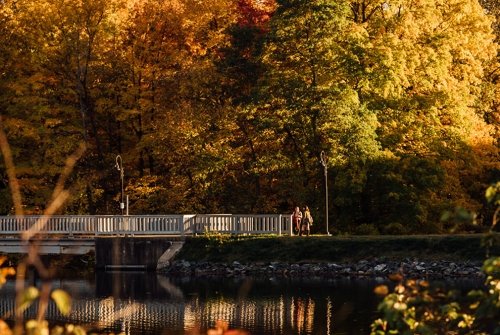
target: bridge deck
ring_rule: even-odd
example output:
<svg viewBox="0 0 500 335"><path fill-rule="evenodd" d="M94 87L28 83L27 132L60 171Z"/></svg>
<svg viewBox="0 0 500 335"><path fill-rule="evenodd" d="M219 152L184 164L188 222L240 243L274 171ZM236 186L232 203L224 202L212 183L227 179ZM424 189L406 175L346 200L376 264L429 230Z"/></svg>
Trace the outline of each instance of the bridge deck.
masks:
<svg viewBox="0 0 500 335"><path fill-rule="evenodd" d="M214 233L239 234L292 234L291 215L272 214L268 215L254 215L211 214L209 215L141 215L117 216L0 216L0 253L25 253L29 243L38 243L40 254L84 254L95 249L95 239L100 238L132 237L137 238L152 239L164 237L171 241L182 240L187 236L209 232Z"/></svg>

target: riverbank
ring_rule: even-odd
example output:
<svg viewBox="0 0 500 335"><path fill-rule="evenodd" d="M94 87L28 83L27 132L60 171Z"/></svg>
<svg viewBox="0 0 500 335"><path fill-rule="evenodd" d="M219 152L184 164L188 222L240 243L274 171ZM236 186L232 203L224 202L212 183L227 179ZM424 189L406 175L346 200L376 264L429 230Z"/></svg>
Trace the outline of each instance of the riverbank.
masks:
<svg viewBox="0 0 500 335"><path fill-rule="evenodd" d="M365 276L376 277L399 273L409 277L429 278L458 277L482 277L481 266L486 257L486 250L482 245L485 236L479 234L469 235L383 236L365 236L339 237L335 236L285 237L268 236L260 237L234 237L217 234L208 234L203 236L187 238L183 248L165 272L174 275L210 276L215 275L231 276L250 275L304 276L312 275L325 277L352 276ZM497 244L489 250L490 255L500 255L500 248Z"/></svg>
<svg viewBox="0 0 500 335"><path fill-rule="evenodd" d="M237 276L241 275L288 276L308 276L313 275L325 277L354 276L386 276L393 273L400 273L414 277L466 277L481 276L481 266L486 257L486 251L483 245L484 235L476 234L470 235L380 236L312 236L308 237L288 236L233 236L213 233L194 237L186 237L183 247L163 272L173 275L204 276ZM78 256L62 255L41 256L42 260L54 275L73 276L81 276L92 275L95 270L95 254L90 254ZM26 256L20 255L9 255L6 265L14 266ZM498 241L489 251L491 256L500 255L500 245ZM500 234L496 233L495 238L500 241Z"/></svg>
<svg viewBox="0 0 500 335"><path fill-rule="evenodd" d="M486 254L486 249L482 245L484 234L454 235L384 236L323 236L319 235L306 237L290 236L233 236L217 234L208 234L196 237L187 237L182 249L176 257L175 260L216 262L231 263L235 261L242 263L267 262L289 262L293 263L314 262L354 262L375 258L391 260L401 260L407 258L417 258L423 261L441 260L458 261L484 261ZM500 255L500 245L496 244L490 250L490 255ZM500 234L496 233L495 237L500 241Z"/></svg>

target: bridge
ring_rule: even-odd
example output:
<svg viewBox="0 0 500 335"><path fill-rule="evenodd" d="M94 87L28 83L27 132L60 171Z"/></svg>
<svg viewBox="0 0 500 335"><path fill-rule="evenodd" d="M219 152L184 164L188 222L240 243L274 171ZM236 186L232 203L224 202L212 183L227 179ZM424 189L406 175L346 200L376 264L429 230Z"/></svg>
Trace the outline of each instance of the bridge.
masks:
<svg viewBox="0 0 500 335"><path fill-rule="evenodd" d="M291 215L271 214L250 214L246 215L220 214L199 214L197 215L136 215L114 216L99 215L93 216L88 215L20 216L0 216L0 237L12 237L28 239L38 236L58 238L93 238L101 236L176 236L195 235L210 232L214 232L226 234L292 234Z"/></svg>
<svg viewBox="0 0 500 335"><path fill-rule="evenodd" d="M97 268L121 268L160 269L168 265L169 260L182 248L184 237L207 233L240 234L250 235L261 234L292 235L291 215L274 214L250 214L246 215L218 214L204 214L202 215L135 215L113 216L66 215L42 216L0 216L0 253L22 254L26 252L31 244L36 244L38 254L84 254L95 251Z"/></svg>

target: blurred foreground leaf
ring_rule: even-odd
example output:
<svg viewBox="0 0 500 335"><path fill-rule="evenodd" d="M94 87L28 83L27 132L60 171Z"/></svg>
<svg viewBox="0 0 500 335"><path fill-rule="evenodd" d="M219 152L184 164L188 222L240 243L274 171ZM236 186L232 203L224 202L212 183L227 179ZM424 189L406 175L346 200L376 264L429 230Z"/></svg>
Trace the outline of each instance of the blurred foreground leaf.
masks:
<svg viewBox="0 0 500 335"><path fill-rule="evenodd" d="M65 316L69 315L71 311L71 305L72 303L70 295L66 292L60 289L56 289L51 293L51 297L54 301L55 302L57 307L61 313Z"/></svg>
<svg viewBox="0 0 500 335"><path fill-rule="evenodd" d="M28 308L39 296L39 290L36 288L31 286L22 291L20 295L18 297L18 311L22 312Z"/></svg>
<svg viewBox="0 0 500 335"><path fill-rule="evenodd" d="M5 335L12 335L12 332L8 325L2 320L0 320L0 334Z"/></svg>
<svg viewBox="0 0 500 335"><path fill-rule="evenodd" d="M28 320L25 327L26 329L26 334L29 335L44 335L49 333L48 321L44 320L40 321L34 320Z"/></svg>

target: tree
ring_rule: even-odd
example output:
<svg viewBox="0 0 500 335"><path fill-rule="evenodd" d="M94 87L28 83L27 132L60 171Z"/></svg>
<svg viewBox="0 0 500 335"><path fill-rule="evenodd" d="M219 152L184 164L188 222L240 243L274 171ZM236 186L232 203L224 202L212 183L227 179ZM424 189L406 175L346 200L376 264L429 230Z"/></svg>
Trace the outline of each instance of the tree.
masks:
<svg viewBox="0 0 500 335"><path fill-rule="evenodd" d="M214 1L205 2L149 1L138 3L130 13L130 19L122 29L122 62L125 84L118 87L120 106L125 106L125 111L121 113L123 148L130 148L126 155L133 163L138 174L133 175L129 189L137 209L146 212L171 211L183 212L202 211L220 206L220 201L211 199L211 189L217 187L221 174L225 174L229 139L231 135L231 118L226 118L225 101L217 84L219 79L214 64L219 57L218 49L226 43L224 31L233 21L234 14L232 1Z"/></svg>
<svg viewBox="0 0 500 335"><path fill-rule="evenodd" d="M349 6L347 2L313 1L279 1L277 10L271 22L271 31L264 50L263 61L267 68L266 78L261 83L260 103L266 106L260 116L261 120L268 120L276 143L280 143L285 164L281 164L282 176L288 175L288 180L283 177L282 182L291 195L296 188L303 192L308 189L317 194L322 185L321 170L319 163L319 153L324 150L328 155L335 166L343 166L351 172L352 180L357 184L363 184L363 165L372 158L377 156L379 151L375 132L377 121L375 114L369 111L359 97L356 91L348 84L351 58L349 43L356 44L356 34L350 28L348 17ZM314 203L321 203L317 197L309 195L307 201Z"/></svg>
<svg viewBox="0 0 500 335"><path fill-rule="evenodd" d="M268 107L265 115L270 119L278 141L291 143L287 157L306 157L301 166L303 184L316 190L319 183L311 181L317 166L318 151L325 150L336 159L332 170L336 174L334 192L337 212L347 216L343 221L363 223L377 221L370 213L385 213L385 217L399 217L413 224L408 227L411 231L419 231L424 224L437 219L440 209L451 204L446 197L450 194L455 204L467 204L478 209L480 204L472 200L488 178L488 172L495 168L498 157L490 127L484 121L485 110L479 105L486 66L497 53L490 27L491 22L476 1L429 1L416 2L402 1L378 3L372 1L332 2L312 1L281 1L272 22L270 36L263 59L269 70L262 94ZM369 187L388 175L387 167L398 185L382 194ZM390 197L396 197L414 209L390 206ZM429 174L426 182L418 182L419 177ZM486 177L478 183L478 176Z"/></svg>
<svg viewBox="0 0 500 335"><path fill-rule="evenodd" d="M494 170L498 159L498 151L494 144L491 127L484 120L487 111L481 107L482 85L488 65L496 54L496 49L491 32L491 21L476 1L423 1L415 3L403 2L388 2L381 6L374 6L365 22L365 51L360 66L366 69L368 73L360 93L368 102L371 109L376 110L381 126L378 131L383 148L404 159L408 156L415 156L435 163L436 171L443 170L444 178L441 188L427 188L428 193L418 202L429 210L438 208L435 200L439 198L445 207L447 196L454 199L455 204L479 210L480 202L480 191L489 180L488 171ZM421 216L420 223L436 218L438 213ZM360 7L371 8L367 2L359 2ZM434 205L425 202L431 199ZM485 177L480 182L479 176Z"/></svg>
<svg viewBox="0 0 500 335"><path fill-rule="evenodd" d="M329 158L331 213L338 228L354 232L360 224L373 224L372 231L389 232L388 225L402 231L441 231L438 221L441 211L458 205L478 210L482 204L481 190L498 172L497 48L492 31L492 22L476 0L366 1L288 0L240 0L179 1L91 0L4 0L0 9L0 111L13 147L29 207L44 206L65 157L72 153L79 142L86 142L88 150L75 169L74 195L64 210L79 213L119 213L119 173L114 167L116 154L123 156L126 192L131 198L131 208L140 213L179 212L284 212L299 204L309 204L315 214L323 213L323 175L318 153L325 151ZM496 3L484 1L493 14ZM3 213L10 208L6 194Z"/></svg>
<svg viewBox="0 0 500 335"><path fill-rule="evenodd" d="M119 2L87 1L79 2L58 0L36 1L25 0L5 3L7 9L13 13L13 20L16 24L10 32L22 36L23 46L13 45L21 61L16 69L16 80L12 84L15 88L10 97L6 95L11 102L6 113L10 120L22 120L29 125L20 137L32 138L32 146L35 142L38 150L34 153L31 146L16 145L16 148L26 147L26 153L18 152L16 161L21 165L27 164L26 174L30 181L26 184L25 192L32 192L29 198L34 199L34 204L43 207L57 176L58 167L64 162L64 157L73 152L80 141L86 141L89 149L86 156L77 172L84 176L95 175L97 178L87 178L79 180L81 184L75 193L80 193L87 189L87 202L92 213L96 211L95 202L97 193L106 196L107 183L101 172L94 175L93 171L102 171L105 164L104 145L98 125L100 124L95 95L99 88L98 70L102 65L99 53L105 48L112 24L110 17Z"/></svg>

